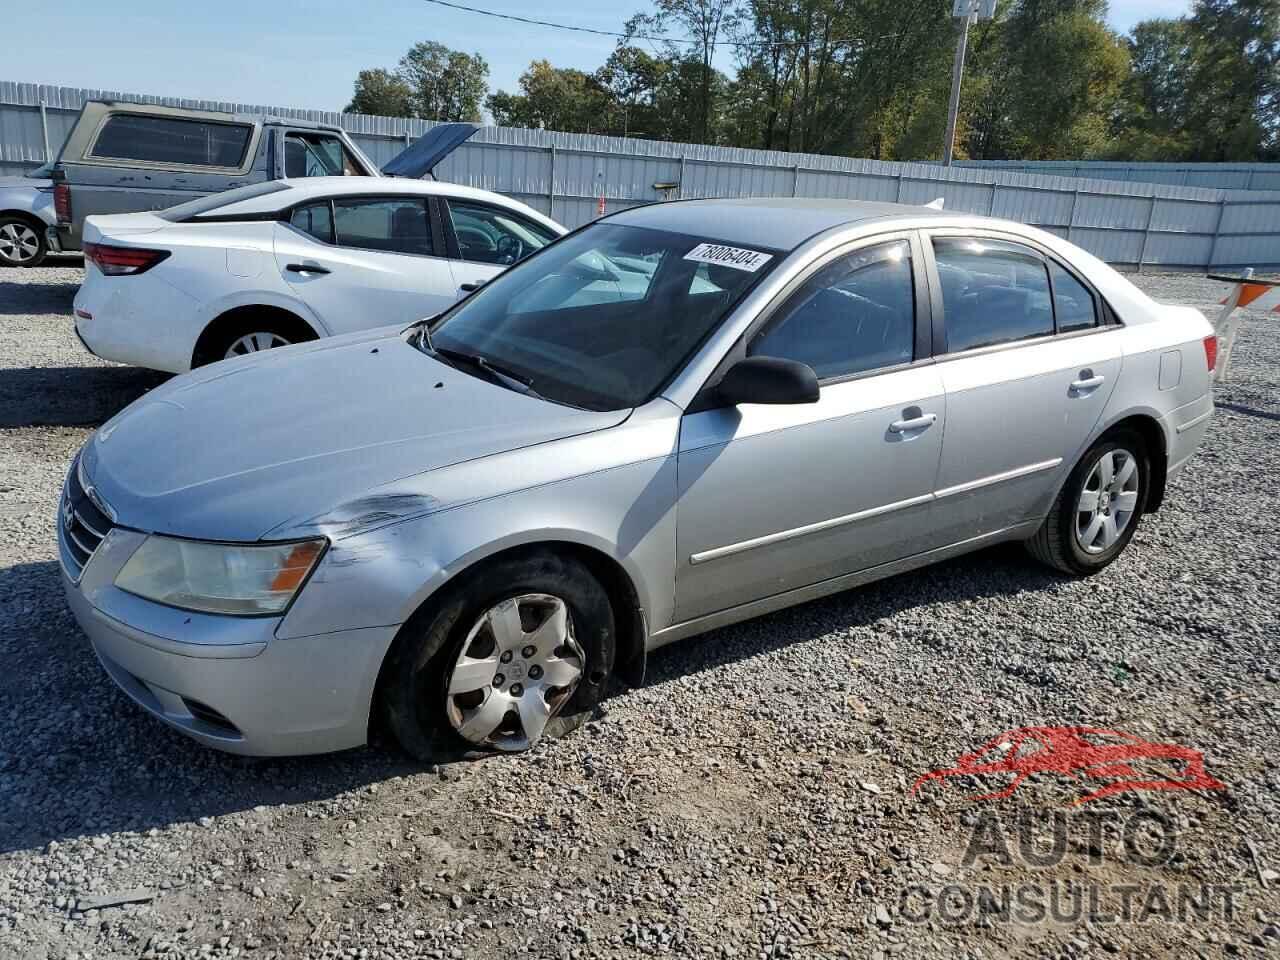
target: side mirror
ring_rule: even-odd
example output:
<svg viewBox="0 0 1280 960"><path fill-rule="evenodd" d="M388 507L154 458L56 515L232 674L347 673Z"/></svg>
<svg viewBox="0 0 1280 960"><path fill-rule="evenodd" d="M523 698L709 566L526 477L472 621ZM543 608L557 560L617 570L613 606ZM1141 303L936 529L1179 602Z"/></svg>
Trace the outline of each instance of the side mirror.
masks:
<svg viewBox="0 0 1280 960"><path fill-rule="evenodd" d="M730 404L752 403L765 404L793 404L818 402L819 396L819 385L814 369L797 361L765 356L744 358L729 369L717 388L718 397Z"/></svg>

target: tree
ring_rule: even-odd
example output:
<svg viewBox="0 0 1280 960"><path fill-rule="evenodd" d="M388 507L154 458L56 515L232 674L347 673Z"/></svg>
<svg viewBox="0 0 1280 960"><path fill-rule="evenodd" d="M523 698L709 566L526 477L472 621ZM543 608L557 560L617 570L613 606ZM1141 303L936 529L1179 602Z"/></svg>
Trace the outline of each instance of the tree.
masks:
<svg viewBox="0 0 1280 960"><path fill-rule="evenodd" d="M615 116L610 121L610 132L624 136L639 136L651 138L663 138L665 125L655 106L659 90L671 65L664 59L656 57L637 47L623 43L618 45L606 62L594 75L595 82L611 99Z"/></svg>
<svg viewBox="0 0 1280 960"><path fill-rule="evenodd" d="M1192 37L1186 87L1186 126L1191 138L1191 151L1195 159L1208 161L1257 160L1275 156L1280 120L1280 0L1197 0L1187 27Z"/></svg>
<svg viewBox="0 0 1280 960"><path fill-rule="evenodd" d="M501 91L489 97L486 105L497 124L540 128L569 132L601 132L607 125L612 109L611 99L607 91L590 75L575 69L554 67L546 60L534 60L520 78L521 94L512 94Z"/></svg>
<svg viewBox="0 0 1280 960"><path fill-rule="evenodd" d="M710 137L715 82L712 62L722 30L732 30L738 18L737 0L655 0L655 12L651 14L637 14L626 25L626 32L631 35L647 32L661 33L670 30L679 30L687 36L694 51L692 55L680 50L680 43L667 42L666 59L680 64L682 69L687 71L689 62L695 58L700 65L700 82L697 88L696 113L698 124L694 139L700 142L711 142Z"/></svg>
<svg viewBox="0 0 1280 960"><path fill-rule="evenodd" d="M481 121L481 104L487 91L488 64L478 53L469 55L433 41L416 43L399 62L396 75L410 88L414 115L423 119L443 121Z"/></svg>
<svg viewBox="0 0 1280 960"><path fill-rule="evenodd" d="M382 68L360 71L355 82L352 101L345 107L343 112L398 117L413 117L413 91L403 79Z"/></svg>

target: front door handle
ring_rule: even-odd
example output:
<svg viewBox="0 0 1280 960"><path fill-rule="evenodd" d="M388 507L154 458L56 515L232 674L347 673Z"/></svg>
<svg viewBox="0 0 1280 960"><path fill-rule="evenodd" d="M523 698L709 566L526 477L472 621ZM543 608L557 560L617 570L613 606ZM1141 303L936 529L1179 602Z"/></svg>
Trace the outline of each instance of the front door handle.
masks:
<svg viewBox="0 0 1280 960"><path fill-rule="evenodd" d="M1091 369L1085 369L1080 372L1079 377L1070 383L1070 389L1072 393L1081 393L1091 391L1102 385L1105 381L1105 377L1101 375L1094 375Z"/></svg>
<svg viewBox="0 0 1280 960"><path fill-rule="evenodd" d="M903 433L926 429L934 424L938 416L932 412L911 418L894 421L889 426L889 430L894 433Z"/></svg>
<svg viewBox="0 0 1280 960"><path fill-rule="evenodd" d="M472 292L478 289L483 285L482 282L468 282L460 285L460 290L464 292Z"/></svg>
<svg viewBox="0 0 1280 960"><path fill-rule="evenodd" d="M290 263L284 268L288 271L303 274L310 273L319 275L332 273L330 270L317 264L310 264Z"/></svg>

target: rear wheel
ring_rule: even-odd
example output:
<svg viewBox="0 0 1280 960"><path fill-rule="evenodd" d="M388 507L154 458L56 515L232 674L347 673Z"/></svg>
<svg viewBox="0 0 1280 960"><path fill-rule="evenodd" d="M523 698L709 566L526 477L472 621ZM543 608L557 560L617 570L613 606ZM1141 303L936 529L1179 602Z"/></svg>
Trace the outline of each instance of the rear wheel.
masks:
<svg viewBox="0 0 1280 960"><path fill-rule="evenodd" d="M226 316L215 322L202 337L193 355L193 368L211 363L316 339L316 335L306 323L284 311L250 310Z"/></svg>
<svg viewBox="0 0 1280 960"><path fill-rule="evenodd" d="M1100 439L1084 456L1073 470L1040 529L1026 545L1033 556L1050 566L1069 574L1083 576L1097 572L1116 559L1132 539L1146 504L1150 487L1150 468L1147 451L1141 437L1134 433L1124 432Z"/></svg>
<svg viewBox="0 0 1280 960"><path fill-rule="evenodd" d="M43 228L22 217L8 215L0 216L0 265L12 267L36 267L45 259L47 248Z"/></svg>
<svg viewBox="0 0 1280 960"><path fill-rule="evenodd" d="M545 737L564 735L584 722L600 700L612 669L615 645L614 616L605 589L578 561L545 550L497 561L465 577L405 626L386 665L381 696L384 720L405 751L422 760L439 760L474 752L520 752Z"/></svg>

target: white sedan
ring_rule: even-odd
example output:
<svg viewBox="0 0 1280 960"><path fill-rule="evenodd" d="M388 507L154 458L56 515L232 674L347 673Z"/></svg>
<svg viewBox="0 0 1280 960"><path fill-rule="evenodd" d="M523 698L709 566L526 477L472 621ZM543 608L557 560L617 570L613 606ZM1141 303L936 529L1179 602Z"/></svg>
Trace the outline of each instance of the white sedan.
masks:
<svg viewBox="0 0 1280 960"><path fill-rule="evenodd" d="M270 181L205 197L163 211L88 217L84 230L85 279L74 301L77 334L88 349L104 359L177 373L215 361L278 346L385 325L405 325L440 312L505 269L565 233L565 228L525 205L494 193L441 182L403 179L324 177Z"/></svg>

